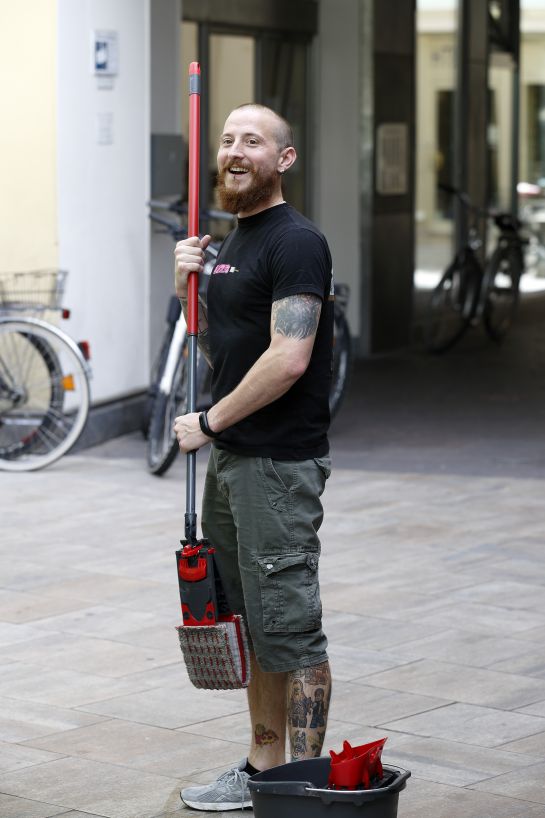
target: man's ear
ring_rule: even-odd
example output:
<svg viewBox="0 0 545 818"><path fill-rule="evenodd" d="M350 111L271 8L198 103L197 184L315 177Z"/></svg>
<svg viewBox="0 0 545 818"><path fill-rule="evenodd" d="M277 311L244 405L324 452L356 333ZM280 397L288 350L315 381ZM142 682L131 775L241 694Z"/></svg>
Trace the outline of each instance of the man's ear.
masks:
<svg viewBox="0 0 545 818"><path fill-rule="evenodd" d="M284 149L280 155L278 163L278 172L283 173L295 163L297 155L294 147L291 146Z"/></svg>

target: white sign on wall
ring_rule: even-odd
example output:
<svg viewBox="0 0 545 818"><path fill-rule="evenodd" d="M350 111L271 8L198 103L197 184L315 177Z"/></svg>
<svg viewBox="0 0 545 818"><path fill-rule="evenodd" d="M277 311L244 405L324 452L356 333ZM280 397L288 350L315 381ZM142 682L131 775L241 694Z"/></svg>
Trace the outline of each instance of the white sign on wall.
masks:
<svg viewBox="0 0 545 818"><path fill-rule="evenodd" d="M408 191L408 126L404 123L384 123L377 128L376 149L376 188L378 193L384 195L405 195Z"/></svg>
<svg viewBox="0 0 545 818"><path fill-rule="evenodd" d="M94 30L92 37L92 70L95 75L100 76L116 76L118 72L118 32L111 30Z"/></svg>

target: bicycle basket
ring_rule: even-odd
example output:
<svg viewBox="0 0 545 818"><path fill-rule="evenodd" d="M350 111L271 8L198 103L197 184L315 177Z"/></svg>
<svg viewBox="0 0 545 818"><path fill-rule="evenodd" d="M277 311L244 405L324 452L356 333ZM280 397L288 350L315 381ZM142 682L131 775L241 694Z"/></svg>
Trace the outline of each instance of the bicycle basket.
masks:
<svg viewBox="0 0 545 818"><path fill-rule="evenodd" d="M34 313L49 310L59 310L61 306L61 300L64 290L65 280L67 275L66 271L54 269L44 269L40 270L0 273L0 312L13 312Z"/></svg>

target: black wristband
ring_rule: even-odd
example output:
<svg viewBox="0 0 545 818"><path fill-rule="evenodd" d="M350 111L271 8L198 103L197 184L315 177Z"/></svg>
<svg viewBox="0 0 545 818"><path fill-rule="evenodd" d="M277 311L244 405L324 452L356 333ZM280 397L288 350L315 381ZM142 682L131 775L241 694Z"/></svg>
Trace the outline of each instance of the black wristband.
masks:
<svg viewBox="0 0 545 818"><path fill-rule="evenodd" d="M199 424L202 432L207 436L214 439L218 437L220 433L213 432L209 425L206 411L202 411L199 415Z"/></svg>

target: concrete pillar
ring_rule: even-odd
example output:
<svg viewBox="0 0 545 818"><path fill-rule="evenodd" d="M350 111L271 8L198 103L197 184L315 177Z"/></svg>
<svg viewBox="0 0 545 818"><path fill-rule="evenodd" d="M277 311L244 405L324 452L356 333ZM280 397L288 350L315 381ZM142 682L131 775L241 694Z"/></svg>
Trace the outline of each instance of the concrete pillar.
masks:
<svg viewBox="0 0 545 818"><path fill-rule="evenodd" d="M490 169L488 163L488 128L490 121L488 75L491 56L491 42L495 39L495 48L511 54L513 61L513 85L511 167L511 208L516 211L517 203L516 184L518 180L518 128L519 124L518 71L520 29L518 0L502 0L500 28L503 28L503 37L498 41L490 22L490 3L486 0L459 0L458 71L456 111L456 141L455 148L456 184L461 189L467 191L474 204L484 207L489 203ZM464 211L458 205L456 237L458 244L462 243L467 235L468 219ZM484 218L480 224L484 252L486 225Z"/></svg>
<svg viewBox="0 0 545 818"><path fill-rule="evenodd" d="M186 101L187 74L181 69L180 46L182 13L180 0L151 0L150 5L150 104L151 134L180 134L182 125L181 108ZM150 329L150 361L155 360L165 329L165 319L168 301L173 291L173 253L174 245L170 235L155 232L152 228L150 243L149 317Z"/></svg>
<svg viewBox="0 0 545 818"><path fill-rule="evenodd" d="M484 207L488 199L487 132L489 117L488 104L488 67L489 61L488 0L459 0L457 69L458 73L455 118L455 152L456 186L469 194L473 203ZM468 219L466 211L456 202L456 241L459 246L467 237ZM482 223L483 236L487 226Z"/></svg>
<svg viewBox="0 0 545 818"><path fill-rule="evenodd" d="M311 116L310 129L315 134L312 178L314 197L311 215L327 238L332 252L335 282L350 285L348 320L352 335L357 339L362 331L360 308L361 267L359 254L360 234L360 184L358 166L361 147L361 131L358 99L361 71L359 60L360 43L359 20L361 0L320 0L319 13L319 35L314 44L313 69L315 98L309 109Z"/></svg>
<svg viewBox="0 0 545 818"><path fill-rule="evenodd" d="M390 350L404 346L409 342L411 329L415 233L414 229L415 73L415 0L393 0L389 4L376 0L360 0L360 198L362 279L360 308L361 318L360 353L366 355Z"/></svg>

